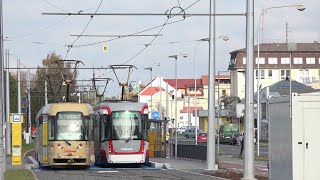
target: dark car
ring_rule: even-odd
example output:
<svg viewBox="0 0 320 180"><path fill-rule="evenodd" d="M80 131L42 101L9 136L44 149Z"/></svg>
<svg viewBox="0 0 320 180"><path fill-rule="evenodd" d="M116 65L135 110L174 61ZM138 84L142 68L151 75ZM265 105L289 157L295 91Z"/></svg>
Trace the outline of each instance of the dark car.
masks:
<svg viewBox="0 0 320 180"><path fill-rule="evenodd" d="M232 145L236 145L241 146L241 142L243 138L241 134L239 133L234 133L232 136Z"/></svg>

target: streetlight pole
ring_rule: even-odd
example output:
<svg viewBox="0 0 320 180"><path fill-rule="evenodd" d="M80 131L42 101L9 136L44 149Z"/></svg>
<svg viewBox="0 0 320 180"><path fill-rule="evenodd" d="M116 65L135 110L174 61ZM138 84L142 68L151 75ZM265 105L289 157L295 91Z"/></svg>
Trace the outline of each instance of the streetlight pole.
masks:
<svg viewBox="0 0 320 180"><path fill-rule="evenodd" d="M260 25L262 16L269 10L273 9L277 9L289 7L297 7L297 10L302 11L306 10L305 9L305 7L303 5L299 4L293 4L295 5L282 6L268 7L270 8L263 9L259 17L258 25L257 30L257 70L257 110L257 150L257 156L261 155L260 154L260 29L261 31ZM291 78L290 76L290 80L291 82Z"/></svg>
<svg viewBox="0 0 320 180"><path fill-rule="evenodd" d="M197 95L196 88L197 90L196 75L196 52L198 45L202 42L207 41L205 42L210 42L210 39L208 38L203 38L198 40L197 39L198 43L194 46L194 54L193 52L194 56L193 58L194 62L194 79L195 87L194 85L195 93L194 97L195 101L195 125L196 127L195 132L195 136L196 138L198 133L197 130L197 118L198 114L197 109ZM223 39L224 41L228 41L229 39L229 37L225 35L222 35L216 38L213 39ZM197 137L196 139L196 146L197 144ZM218 145L219 147L219 144Z"/></svg>
<svg viewBox="0 0 320 180"><path fill-rule="evenodd" d="M2 99L4 99L3 83L3 75L2 77L3 71L3 15L2 0L0 0L0 23L0 47L0 68L1 72L0 83L2 87L0 89L0 101L1 99L0 108L0 119L1 117L0 124L0 152L1 150L0 157L0 180L3 180L4 178L4 174L6 166L6 158L5 160L6 155L4 149L3 127L4 118L3 120L3 118L4 116Z"/></svg>
<svg viewBox="0 0 320 180"><path fill-rule="evenodd" d="M178 147L177 140L177 127L178 129L177 124L177 93L178 89L177 84L177 56L178 55L174 56L175 60L175 158L177 158L177 145Z"/></svg>
<svg viewBox="0 0 320 180"><path fill-rule="evenodd" d="M174 58L175 60L175 97L174 95L175 101L175 158L177 158L177 144L178 146L177 141L177 118L178 120L177 115L177 93L178 89L177 82L177 63L178 55L172 55L168 57L170 58ZM184 58L188 56L184 55L183 55Z"/></svg>
<svg viewBox="0 0 320 180"><path fill-rule="evenodd" d="M152 91L152 67L147 67L149 68L145 68L145 70L150 70L150 86ZM152 96L154 95L150 94L151 101L150 110L150 120L152 117Z"/></svg>

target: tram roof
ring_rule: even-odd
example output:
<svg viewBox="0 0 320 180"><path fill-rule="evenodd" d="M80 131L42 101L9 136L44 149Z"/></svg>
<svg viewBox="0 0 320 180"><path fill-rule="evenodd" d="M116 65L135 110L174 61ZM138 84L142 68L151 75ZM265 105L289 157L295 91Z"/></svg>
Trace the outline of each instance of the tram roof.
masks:
<svg viewBox="0 0 320 180"><path fill-rule="evenodd" d="M148 104L146 103L137 102L129 101L107 101L103 102L94 107L95 110L101 109L102 107L107 106L113 111L129 110L140 111L143 107L144 106Z"/></svg>
<svg viewBox="0 0 320 180"><path fill-rule="evenodd" d="M94 113L93 109L91 105L86 103L72 103L66 102L68 103L57 103L49 104L43 107L42 108L38 113L37 116L43 114L55 115L59 112L74 111L78 111L83 113L83 115L89 115Z"/></svg>

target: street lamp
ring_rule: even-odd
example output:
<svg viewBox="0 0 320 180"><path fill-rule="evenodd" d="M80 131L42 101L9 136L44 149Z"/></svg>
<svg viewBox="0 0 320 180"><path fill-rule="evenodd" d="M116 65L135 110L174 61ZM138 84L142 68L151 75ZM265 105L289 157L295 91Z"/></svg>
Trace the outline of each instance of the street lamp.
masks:
<svg viewBox="0 0 320 180"><path fill-rule="evenodd" d="M150 86L152 90L152 67L148 67L144 69L146 70L150 70ZM150 120L152 117L152 94L150 93L151 102L150 109Z"/></svg>
<svg viewBox="0 0 320 180"><path fill-rule="evenodd" d="M177 93L178 89L177 84L177 62L178 56L181 56L185 58L188 56L185 54L181 54L179 55L172 55L167 57L172 58L176 59L175 60L175 97L174 95L175 99L175 123L174 121L175 125L175 158L177 158Z"/></svg>
<svg viewBox="0 0 320 180"><path fill-rule="evenodd" d="M262 10L261 14L260 14L258 23L257 32L257 72L257 112L257 152L257 156L259 156L260 152L260 142L259 144L260 138L260 102L259 98L260 94L260 56L260 29L261 31L260 25L261 19L265 12L266 13L268 10L273 9L277 9L289 7L296 7L298 11L303 11L306 9L303 5L299 4L293 4L295 5L280 6L270 7ZM290 75L291 76L291 73L290 71ZM291 58L290 61L291 63ZM290 77L290 79L292 78Z"/></svg>
<svg viewBox="0 0 320 180"><path fill-rule="evenodd" d="M196 138L198 133L197 130L197 118L198 114L197 109L197 95L196 91L197 87L196 80L196 52L197 48L200 43L205 41L209 42L209 38L204 38L197 40L199 42L195 45L194 50L194 60L193 58L194 62L194 84L195 84L194 88L195 94L194 93L195 105L195 128L196 126L195 132L195 136ZM228 41L229 39L229 37L225 35L222 35L214 39L223 39L224 41ZM197 137L196 139L196 146L197 144Z"/></svg>

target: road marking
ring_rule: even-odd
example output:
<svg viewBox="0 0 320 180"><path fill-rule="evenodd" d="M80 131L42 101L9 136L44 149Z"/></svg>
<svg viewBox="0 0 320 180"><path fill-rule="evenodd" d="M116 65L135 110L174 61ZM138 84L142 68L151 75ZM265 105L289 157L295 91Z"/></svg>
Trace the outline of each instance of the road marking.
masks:
<svg viewBox="0 0 320 180"><path fill-rule="evenodd" d="M99 173L117 173L119 171L96 171Z"/></svg>

